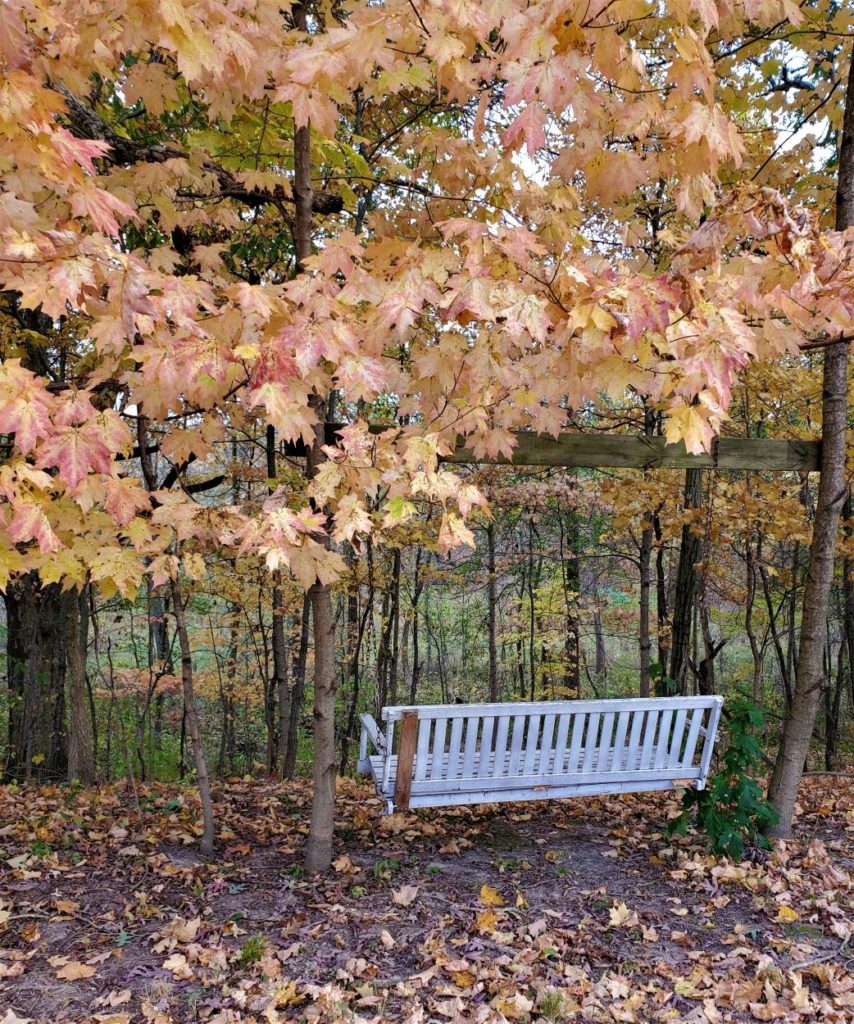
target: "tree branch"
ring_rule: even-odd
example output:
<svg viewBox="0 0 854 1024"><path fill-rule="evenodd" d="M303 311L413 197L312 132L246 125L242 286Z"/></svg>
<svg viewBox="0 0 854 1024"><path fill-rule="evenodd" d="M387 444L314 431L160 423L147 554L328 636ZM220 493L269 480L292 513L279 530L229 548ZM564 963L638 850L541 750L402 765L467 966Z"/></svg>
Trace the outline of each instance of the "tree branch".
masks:
<svg viewBox="0 0 854 1024"><path fill-rule="evenodd" d="M107 142L112 152L105 158L112 164L127 165L141 162L150 163L162 163L171 159L187 159L187 154L178 148L161 144L145 144L119 135L110 124L63 85L56 85L56 89L65 99L69 126L78 137ZM189 192L181 193L187 198L198 199L231 198L252 208L286 203L293 204L295 200L289 190L280 185L272 189L248 188L234 174L215 162L207 159L202 165L203 169L216 177L220 190L213 197ZM327 191L314 190L312 211L319 214L334 214L344 209L342 196Z"/></svg>

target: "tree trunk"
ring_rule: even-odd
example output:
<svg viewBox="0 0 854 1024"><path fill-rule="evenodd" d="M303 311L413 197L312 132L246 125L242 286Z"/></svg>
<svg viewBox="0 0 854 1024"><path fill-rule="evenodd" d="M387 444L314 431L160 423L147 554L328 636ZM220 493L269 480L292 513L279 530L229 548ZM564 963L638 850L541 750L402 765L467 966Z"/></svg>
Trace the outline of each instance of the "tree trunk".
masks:
<svg viewBox="0 0 854 1024"><path fill-rule="evenodd" d="M675 683L680 694L686 692L692 634L692 618L697 586L697 573L695 567L702 557L702 540L693 521L684 525L682 529L672 625L670 676ZM700 509L702 501L702 471L698 469L687 469L685 475L684 498L684 510Z"/></svg>
<svg viewBox="0 0 854 1024"><path fill-rule="evenodd" d="M200 724L195 702L192 656L180 586L176 578L171 583L171 592L180 652L184 714L197 776L203 817L203 834L200 846L202 855L209 858L213 853L215 836L214 817L209 778L202 742Z"/></svg>
<svg viewBox="0 0 854 1024"><path fill-rule="evenodd" d="M331 865L336 773L335 729L334 717L337 682L334 646L334 619L330 586L317 581L309 588L314 632L314 725L313 790L310 828L305 853L305 868L312 873L326 871ZM312 202L310 132L308 124L296 128L294 139L294 213L292 227L297 275L302 272L312 247ZM311 400L317 418L314 441L307 454L307 471L310 478L316 474L325 457L322 449L325 442L325 400L315 394ZM295 27L303 32L308 30L306 7L298 3L292 8Z"/></svg>
<svg viewBox="0 0 854 1024"><path fill-rule="evenodd" d="M750 644L753 663L752 696L753 702L758 705L761 703L761 690L763 663L763 653L757 637L753 620L756 591L756 572L755 561L760 555L761 537L757 545L756 559L754 556L752 540L749 534L746 540L746 563L747 585L745 617L745 630Z"/></svg>
<svg viewBox="0 0 854 1024"><path fill-rule="evenodd" d="M848 677L849 685L849 707L854 713L854 560L847 555L843 560L843 576L842 581L843 603L843 641L847 648ZM854 533L854 511L852 507L851 495L849 490L843 507L844 527L844 534L849 543Z"/></svg>
<svg viewBox="0 0 854 1024"><path fill-rule="evenodd" d="M80 591L70 590L63 594L61 601L65 618L65 629L67 640L67 691L69 707L68 766L67 775L69 783L76 780L83 785L92 785L96 779L93 723L90 711L86 672L89 618L88 590L85 586Z"/></svg>
<svg viewBox="0 0 854 1024"><path fill-rule="evenodd" d="M400 548L395 548L393 553L392 608L391 654L389 665L389 692L392 705L396 705L398 698L399 665L400 653L400 586L401 552Z"/></svg>
<svg viewBox="0 0 854 1024"><path fill-rule="evenodd" d="M7 676L9 699L8 751L5 776L9 781L54 780L65 778L67 774L67 751L65 726L66 622L61 614L62 594L58 584L41 585L35 573L29 573L9 583L4 596L7 618Z"/></svg>
<svg viewBox="0 0 854 1024"><path fill-rule="evenodd" d="M848 341L842 340L827 346L824 355L822 401L822 453L815 519L803 600L800 644L792 703L783 730L783 734L769 788L769 798L780 817L772 833L783 838L791 834L797 791L807 756L823 685L822 659L840 513L847 496L845 471ZM842 231L854 225L854 74L849 66L837 185L836 229Z"/></svg>
<svg viewBox="0 0 854 1024"><path fill-rule="evenodd" d="M496 565L495 556L495 538L494 525L491 521L486 529L487 549L487 568L488 572L487 589L488 615L488 671L489 701L498 702L497 623Z"/></svg>
<svg viewBox="0 0 854 1024"><path fill-rule="evenodd" d="M410 680L410 692L409 699L411 704L415 704L421 668L420 656L419 601L424 584L423 577L421 570L422 547L418 545L416 550L415 565L415 570L411 603L412 629L412 670Z"/></svg>
<svg viewBox="0 0 854 1024"><path fill-rule="evenodd" d="M310 597L306 594L303 598L299 646L293 666L293 686L290 699L290 713L287 742L285 753L285 779L292 779L295 773L299 734L299 721L304 699L311 613Z"/></svg>
<svg viewBox="0 0 854 1024"><path fill-rule="evenodd" d="M651 688L650 672L651 652L650 614L651 560L653 544L653 527L651 519L645 519L641 535L640 552L640 596L639 625L640 669L640 696L646 698L650 696Z"/></svg>
<svg viewBox="0 0 854 1024"><path fill-rule="evenodd" d="M665 568L665 551L659 510L656 510L652 518L653 531L657 546L656 553L656 607L658 662L662 673L666 672L669 659L670 643L670 632L668 618L667 590Z"/></svg>

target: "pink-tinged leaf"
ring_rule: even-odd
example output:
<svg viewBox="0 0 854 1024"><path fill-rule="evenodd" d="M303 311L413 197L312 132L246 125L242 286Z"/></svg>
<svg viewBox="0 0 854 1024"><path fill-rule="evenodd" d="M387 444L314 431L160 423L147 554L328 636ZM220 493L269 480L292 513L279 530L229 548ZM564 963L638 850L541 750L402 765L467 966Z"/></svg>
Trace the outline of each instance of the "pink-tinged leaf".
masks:
<svg viewBox="0 0 854 1024"><path fill-rule="evenodd" d="M43 554L55 552L61 547L60 543L45 514L39 506L31 502L22 502L14 507L14 514L8 528L10 538L16 543L27 543L35 540Z"/></svg>
<svg viewBox="0 0 854 1024"><path fill-rule="evenodd" d="M79 165L89 174L98 173L93 160L106 155L110 149L110 145L104 141L81 139L71 134L67 129L57 127L52 136L52 142L64 163L70 166Z"/></svg>
<svg viewBox="0 0 854 1024"><path fill-rule="evenodd" d="M136 513L150 507L149 497L143 488L140 481L134 478L110 478L107 482L107 495L104 506L120 526L125 526L132 521Z"/></svg>
<svg viewBox="0 0 854 1024"><path fill-rule="evenodd" d="M122 281L120 306L121 310L121 321L124 331L125 339L129 342L133 340L137 329L137 316L151 317L157 314L149 298L149 289L138 266L134 263L129 263Z"/></svg>
<svg viewBox="0 0 854 1024"><path fill-rule="evenodd" d="M15 445L22 454L30 453L41 438L47 437L52 429L50 415L51 397L45 390L43 381L21 366L19 360L9 360L0 369L0 433L15 435Z"/></svg>
<svg viewBox="0 0 854 1024"><path fill-rule="evenodd" d="M77 217L89 217L96 229L106 235L114 236L118 234L119 226L116 215L124 219L137 219L136 211L129 205L117 197L87 181L87 182L71 195L71 210Z"/></svg>
<svg viewBox="0 0 854 1024"><path fill-rule="evenodd" d="M67 314L66 303L78 308L83 304L84 293L95 285L94 264L88 257L76 257L55 262L49 269L49 279L50 293L41 298L41 309L49 316L56 317Z"/></svg>
<svg viewBox="0 0 854 1024"><path fill-rule="evenodd" d="M538 103L530 103L503 133L502 141L505 146L512 148L521 135L529 155L533 155L539 150L545 147L546 140L545 129L547 119L545 109Z"/></svg>
<svg viewBox="0 0 854 1024"><path fill-rule="evenodd" d="M93 424L87 424L81 427L73 428L49 438L39 448L39 466L56 466L61 479L72 489L78 486L90 472L109 472L111 468L111 454L104 441L98 428Z"/></svg>
<svg viewBox="0 0 854 1024"><path fill-rule="evenodd" d="M0 61L10 69L17 70L30 67L31 59L32 41L26 32L22 5L15 3L3 2L0 6Z"/></svg>
<svg viewBox="0 0 854 1024"><path fill-rule="evenodd" d="M455 513L449 511L443 517L437 541L440 552L445 555L453 548L461 546L475 547L474 535L465 525L461 517Z"/></svg>

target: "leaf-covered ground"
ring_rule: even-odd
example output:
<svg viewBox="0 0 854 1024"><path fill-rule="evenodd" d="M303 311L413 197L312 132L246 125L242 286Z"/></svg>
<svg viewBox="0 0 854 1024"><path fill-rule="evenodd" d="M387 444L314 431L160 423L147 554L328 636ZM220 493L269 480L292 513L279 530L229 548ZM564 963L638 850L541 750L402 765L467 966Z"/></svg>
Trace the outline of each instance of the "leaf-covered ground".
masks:
<svg viewBox="0 0 854 1024"><path fill-rule="evenodd" d="M123 787L76 792L63 788L0 792L0 1022L146 1022L376 1022L629 1021L854 1021L854 781L840 776L805 779L798 841L782 846L763 863L734 864L709 858L695 839L669 841L663 833L676 798L651 795L436 812L382 819L370 789L343 782L339 812L337 861L330 877L307 880L299 869L309 793L304 785L227 784L219 789L220 861L206 864L196 854L197 808L193 799L172 786L141 790L139 810Z"/></svg>

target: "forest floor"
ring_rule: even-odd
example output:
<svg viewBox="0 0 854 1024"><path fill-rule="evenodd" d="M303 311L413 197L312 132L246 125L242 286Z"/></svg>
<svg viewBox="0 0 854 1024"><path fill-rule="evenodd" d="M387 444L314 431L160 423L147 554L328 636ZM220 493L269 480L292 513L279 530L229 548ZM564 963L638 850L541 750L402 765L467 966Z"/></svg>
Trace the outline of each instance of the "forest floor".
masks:
<svg viewBox="0 0 854 1024"><path fill-rule="evenodd" d="M139 808L123 785L80 792L61 787L0 792L0 1022L135 1024L333 1022L596 1022L853 1021L854 1004L854 779L818 776L804 781L797 842L783 844L763 863L735 863L710 857L696 838L669 840L664 832L678 805L674 796L648 795L422 813L383 819L369 787L341 781L335 869L327 878L306 879L299 866L307 822L309 790L303 783L276 785L234 781L218 786L219 859L208 864L197 855L198 808L191 794L167 785L139 789Z"/></svg>

